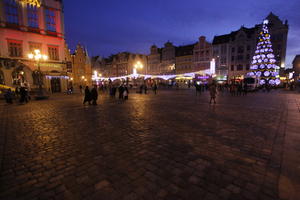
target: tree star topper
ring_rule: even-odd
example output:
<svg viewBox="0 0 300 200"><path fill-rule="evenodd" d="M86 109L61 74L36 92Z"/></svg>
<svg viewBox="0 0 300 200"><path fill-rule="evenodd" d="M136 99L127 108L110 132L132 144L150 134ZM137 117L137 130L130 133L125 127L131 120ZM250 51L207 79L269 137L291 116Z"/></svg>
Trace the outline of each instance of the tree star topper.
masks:
<svg viewBox="0 0 300 200"><path fill-rule="evenodd" d="M41 0L19 0L19 2L23 4L27 4L39 7L41 6Z"/></svg>

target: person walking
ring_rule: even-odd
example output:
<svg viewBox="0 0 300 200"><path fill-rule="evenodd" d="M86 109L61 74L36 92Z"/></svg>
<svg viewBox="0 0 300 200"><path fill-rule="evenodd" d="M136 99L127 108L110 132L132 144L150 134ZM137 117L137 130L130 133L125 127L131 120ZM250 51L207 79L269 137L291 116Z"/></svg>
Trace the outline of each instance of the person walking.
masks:
<svg viewBox="0 0 300 200"><path fill-rule="evenodd" d="M196 95L197 97L199 93L201 96L201 92L202 88L201 85L200 85L196 83L195 86L196 91Z"/></svg>
<svg viewBox="0 0 300 200"><path fill-rule="evenodd" d="M123 95L124 89L123 85L121 84L118 89L119 93L119 99L123 99Z"/></svg>
<svg viewBox="0 0 300 200"><path fill-rule="evenodd" d="M97 105L98 93L97 89L97 85L94 85L93 89L91 91L91 95L92 103L93 105Z"/></svg>
<svg viewBox="0 0 300 200"><path fill-rule="evenodd" d="M248 87L247 83L244 83L243 88L243 95L246 96L247 96L248 88Z"/></svg>
<svg viewBox="0 0 300 200"><path fill-rule="evenodd" d="M141 86L140 84L139 93L142 94L143 92L143 86L144 88L143 83Z"/></svg>
<svg viewBox="0 0 300 200"><path fill-rule="evenodd" d="M82 94L83 87L81 86L83 85L79 85L80 94Z"/></svg>
<svg viewBox="0 0 300 200"><path fill-rule="evenodd" d="M13 103L13 94L10 88L9 88L4 95L6 102L6 103L11 104Z"/></svg>
<svg viewBox="0 0 300 200"><path fill-rule="evenodd" d="M27 94L27 92L25 88L26 87L20 87L20 98L19 102L22 103L24 103L26 101L27 102L26 98Z"/></svg>
<svg viewBox="0 0 300 200"><path fill-rule="evenodd" d="M237 96L241 96L242 94L243 88L241 83L238 83L237 88Z"/></svg>
<svg viewBox="0 0 300 200"><path fill-rule="evenodd" d="M157 84L155 83L153 87L154 94L157 94Z"/></svg>
<svg viewBox="0 0 300 200"><path fill-rule="evenodd" d="M90 103L91 99L91 93L88 86L85 87L85 91L84 96L85 94L83 103L84 105L87 101L89 105L91 105L91 101Z"/></svg>
<svg viewBox="0 0 300 200"><path fill-rule="evenodd" d="M147 94L147 89L148 91L147 85L148 84L144 84L144 93Z"/></svg>
<svg viewBox="0 0 300 200"><path fill-rule="evenodd" d="M20 92L20 88L17 86L15 89L15 94L18 99Z"/></svg>
<svg viewBox="0 0 300 200"><path fill-rule="evenodd" d="M112 98L115 98L117 89L113 84L112 89Z"/></svg>
<svg viewBox="0 0 300 200"><path fill-rule="evenodd" d="M213 82L212 86L211 84L209 88L210 94L210 103L209 101L210 105L213 99L214 103L215 105L216 103L216 97L217 89L216 91L216 86Z"/></svg>
<svg viewBox="0 0 300 200"><path fill-rule="evenodd" d="M128 88L125 84L124 88L123 97L125 100L128 100L128 96L129 92Z"/></svg>

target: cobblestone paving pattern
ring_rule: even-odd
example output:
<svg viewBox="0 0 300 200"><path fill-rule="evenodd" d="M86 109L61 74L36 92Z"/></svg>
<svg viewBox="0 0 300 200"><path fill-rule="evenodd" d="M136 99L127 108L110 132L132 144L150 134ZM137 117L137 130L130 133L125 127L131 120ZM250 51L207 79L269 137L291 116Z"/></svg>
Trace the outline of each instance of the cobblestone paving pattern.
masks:
<svg viewBox="0 0 300 200"><path fill-rule="evenodd" d="M0 178L0 199L26 199L30 200L39 199L150 199L196 199L215 200L219 199L270 200L278 199L278 182L281 150L279 138L281 122L285 116L285 103L286 95L280 92L251 94L246 97L232 97L226 94L220 94L216 105L208 105L208 92L196 98L194 91L180 90L176 91L159 91L158 95L150 94L146 95L130 94L130 99L124 102L101 95L98 106L83 106L79 95L68 96L58 95L44 101L33 101L26 105L0 106L1 171Z"/></svg>

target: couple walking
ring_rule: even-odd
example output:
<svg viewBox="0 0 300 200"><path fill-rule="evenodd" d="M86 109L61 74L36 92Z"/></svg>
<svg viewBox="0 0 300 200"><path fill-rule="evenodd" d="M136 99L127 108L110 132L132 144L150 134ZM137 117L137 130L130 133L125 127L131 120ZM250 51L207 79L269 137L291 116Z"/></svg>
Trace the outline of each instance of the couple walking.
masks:
<svg viewBox="0 0 300 200"><path fill-rule="evenodd" d="M85 91L84 95L85 94L83 103L84 105L87 101L90 106L91 104L91 100L93 105L97 105L98 94L97 90L97 86L95 85L92 89L91 91L90 91L88 86L85 87Z"/></svg>

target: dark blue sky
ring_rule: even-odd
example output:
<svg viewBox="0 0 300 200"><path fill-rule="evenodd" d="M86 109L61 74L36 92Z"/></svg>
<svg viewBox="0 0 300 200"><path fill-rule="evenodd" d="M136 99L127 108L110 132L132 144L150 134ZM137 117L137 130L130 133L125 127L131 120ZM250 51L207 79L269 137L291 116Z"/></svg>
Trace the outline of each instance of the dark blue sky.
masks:
<svg viewBox="0 0 300 200"><path fill-rule="evenodd" d="M291 65L292 60L295 55L300 53L300 0L252 0L250 1L236 0L134 0L64 0L65 12L65 17L66 37L70 48L74 49L76 44L79 42L88 48L89 55L98 55L105 56L123 51L128 51L136 53L149 53L149 49L152 44L161 46L168 40L172 42L176 45L188 44L196 41L200 35L205 35L209 41L212 41L214 35L226 34L239 29L243 24L247 27L251 27L261 22L271 11L283 20L288 19L290 26L288 38L287 61L287 65Z"/></svg>

